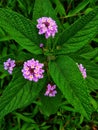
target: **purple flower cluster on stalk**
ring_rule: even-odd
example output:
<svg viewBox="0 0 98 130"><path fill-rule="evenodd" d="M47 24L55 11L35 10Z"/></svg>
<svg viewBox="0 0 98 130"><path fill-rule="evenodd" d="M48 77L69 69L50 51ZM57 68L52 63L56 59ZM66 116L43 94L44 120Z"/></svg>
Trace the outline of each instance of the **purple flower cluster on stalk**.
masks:
<svg viewBox="0 0 98 130"><path fill-rule="evenodd" d="M80 71L81 72L84 79L87 77L86 70L83 66L82 64L77 64Z"/></svg>
<svg viewBox="0 0 98 130"><path fill-rule="evenodd" d="M22 71L24 78L29 80L32 81L36 82L40 79L44 77L43 76L44 70L41 68L45 65L41 63L40 64L38 60L30 59L32 60L29 60L25 62L24 63Z"/></svg>
<svg viewBox="0 0 98 130"><path fill-rule="evenodd" d="M55 97L55 96L57 93L56 89L56 85L54 85L48 84L47 87L46 91L44 95L47 96L51 97Z"/></svg>
<svg viewBox="0 0 98 130"><path fill-rule="evenodd" d="M4 63L4 69L7 70L8 70L9 74L12 74L12 72L14 68L16 65L15 64L15 60L11 60L10 58L5 62Z"/></svg>
<svg viewBox="0 0 98 130"><path fill-rule="evenodd" d="M54 34L58 32L58 27L56 23L52 18L48 17L43 17L41 18L40 18L36 21L38 22L37 27L39 30L39 34L42 35L40 34L45 34L45 38L48 39L51 35L53 37L56 35Z"/></svg>

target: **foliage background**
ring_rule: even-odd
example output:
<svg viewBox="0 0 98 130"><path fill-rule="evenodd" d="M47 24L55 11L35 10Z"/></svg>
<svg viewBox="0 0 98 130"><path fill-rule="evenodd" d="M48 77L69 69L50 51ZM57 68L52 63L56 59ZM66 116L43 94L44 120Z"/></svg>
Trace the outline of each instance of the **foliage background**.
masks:
<svg viewBox="0 0 98 130"><path fill-rule="evenodd" d="M50 130L50 129L57 130L64 130L62 129L71 130L79 130L77 129L86 130L98 130L98 114L97 110L98 96L98 53L98 38L97 34L98 24L98 15L90 13L98 6L98 1L96 0L50 0L50 4L53 8L49 7L49 4L47 4L41 0L0 0L0 7L6 11L1 11L0 16L0 25L3 25L0 28L0 96L3 92L4 98L0 100L0 115L7 115L0 120L0 130ZM24 80L22 76L16 78L20 75L21 66L17 67L19 68L14 71L13 77L8 75L8 73L4 71L2 63L6 60L9 56L19 61L19 66L21 63L21 61L30 59L33 56L41 61L45 60L40 56L36 56L31 53L37 54L41 54L41 52L36 45L32 50L31 45L35 46L35 41L38 46L42 42L46 42L43 36L37 40L37 32L35 27L36 23L36 19L39 19L39 14L43 16L43 13L53 17L56 20L59 27L60 34L64 29L64 36L67 35L64 39L62 35L57 39L58 43L58 47L65 42L71 44L63 45L64 50L56 52L54 53L64 54L68 54L76 62L84 64L87 69L88 75L89 75L86 81L89 87L89 91L93 98L92 97L91 101L95 110L92 114L90 120L88 120L78 113L73 108L65 99L62 95L62 103L60 98L61 94L58 88L58 96L54 99L46 98L45 100L43 97L44 89L43 91L41 87L46 85L46 80L47 76L42 80L40 82L41 86L39 86L38 92L41 91L41 94L40 97L42 105L40 104L39 99L35 100L37 95L34 91L39 84L31 83ZM3 20L3 16L8 16L7 9L10 9L24 16L20 18L24 20L24 25L27 25L25 19L28 18L30 23L30 27L24 26L20 26L20 21L13 25L12 23L16 21L18 18L10 15L6 20ZM11 97L15 97L12 100L12 104L14 104L16 100L23 92L25 96L17 101L19 109L15 110L17 106L13 105L9 109L9 100L11 100ZM66 55L62 58L69 59L70 63L64 62L65 67L71 64L70 69L74 72L73 68L74 64L72 60L70 60ZM49 69L52 75L54 75L55 63L51 62L53 63L49 63ZM74 39L74 36L77 32L77 28L82 31L79 35L81 37ZM75 21L82 17L85 14L83 23L75 22ZM64 75L69 80L69 78L75 78L71 75ZM48 100L52 104L47 104L47 106L44 106L45 101L47 103ZM29 28L32 28L32 32L26 33ZM88 21L86 28L84 27L85 21L86 16L86 22ZM75 43L73 47L72 44L78 40L78 47ZM9 27L7 27L8 23L8 21L13 28ZM68 37L72 36L73 34L73 38L68 41ZM10 92L11 90L12 92L8 97L6 93ZM59 109L55 107L61 102ZM7 105L8 106L4 107L5 100ZM30 98L31 104L27 102ZM42 8L41 12L39 12L39 8ZM57 62L61 62L60 57ZM75 26L69 26L73 24L74 22ZM28 39L34 42L32 44ZM58 79L53 77L54 81ZM3 26L5 27L7 31L4 30ZM54 109L50 110L53 105ZM16 92L16 96L12 94ZM79 107L76 107L77 111L81 111L77 109ZM59 110L55 113L55 109ZM14 20L11 23L10 19ZM55 12L56 16L52 14ZM9 33L9 28L10 28L10 36ZM18 32L16 28L19 28ZM35 34L32 37L31 34ZM11 80L15 82L11 83ZM25 82L21 82L22 79ZM13 85L13 88L9 87ZM50 9L48 13L48 8ZM18 36L22 38L21 40ZM25 49L28 48L28 51ZM56 75L59 76L59 73ZM40 3L44 3L41 5ZM73 84L72 80L70 80ZM69 89L67 93L70 91ZM81 90L77 90L78 92ZM57 20L56 15L58 18ZM13 112L10 111L14 110ZM66 73L69 74L69 72Z"/></svg>

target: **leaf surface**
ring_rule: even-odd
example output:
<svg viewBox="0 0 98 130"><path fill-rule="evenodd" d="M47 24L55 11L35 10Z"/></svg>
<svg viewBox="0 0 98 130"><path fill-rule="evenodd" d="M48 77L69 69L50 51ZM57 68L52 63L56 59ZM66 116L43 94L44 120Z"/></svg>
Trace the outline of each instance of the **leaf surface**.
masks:
<svg viewBox="0 0 98 130"><path fill-rule="evenodd" d="M78 112L82 114L82 115L88 119L90 118L90 115L92 111L92 109L89 98L90 98L90 94L89 96L88 91L85 80L83 79L82 75L79 70L76 64L70 57L64 56L60 56L55 60L57 61L50 61L49 66L50 73L54 81L61 91L70 104L75 108L76 112Z"/></svg>
<svg viewBox="0 0 98 130"><path fill-rule="evenodd" d="M38 18L43 17L51 17L55 20L56 20L57 23L59 23L58 18L57 19L56 14L52 6L50 1L49 0L45 0L43 3L43 0L36 0L35 2L33 16L34 20L37 20ZM35 22L36 22L37 21L35 21Z"/></svg>
<svg viewBox="0 0 98 130"><path fill-rule="evenodd" d="M58 45L62 46L61 47L59 51L58 49L58 54L66 54L71 52L75 52L80 49L85 45L88 43L97 35L98 31L98 8L95 8L95 9L86 15L83 16L79 19L67 29L62 32L59 37L58 41Z"/></svg>
<svg viewBox="0 0 98 130"><path fill-rule="evenodd" d="M42 88L45 86L45 78L42 79L36 83L28 81L22 77L24 76L21 75L21 73L17 72L10 83L9 84L4 91L1 97L0 98L0 118L4 117L4 116L13 111L19 108L25 107L34 101L37 97Z"/></svg>
<svg viewBox="0 0 98 130"><path fill-rule="evenodd" d="M45 88L42 93L40 95L41 104L40 108L41 110L45 115L50 116L51 114L55 114L56 113L58 109L61 104L62 96L62 94L59 89L56 89L57 93L55 96L56 97L49 97L44 95L45 91L44 92Z"/></svg>
<svg viewBox="0 0 98 130"><path fill-rule="evenodd" d="M34 54L41 54L42 52L38 45L39 42L40 44L40 37L38 40L38 33L36 27L36 25L28 19L17 13L8 9L0 9L0 27L1 27L8 33L10 37L14 40L25 49Z"/></svg>

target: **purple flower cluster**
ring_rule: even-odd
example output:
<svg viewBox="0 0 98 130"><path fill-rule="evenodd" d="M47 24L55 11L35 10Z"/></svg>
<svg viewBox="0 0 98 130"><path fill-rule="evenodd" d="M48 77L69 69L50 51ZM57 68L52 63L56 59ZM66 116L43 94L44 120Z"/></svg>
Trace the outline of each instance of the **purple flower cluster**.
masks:
<svg viewBox="0 0 98 130"><path fill-rule="evenodd" d="M37 27L39 30L39 34L45 34L46 39L48 39L51 35L53 37L56 35L54 34L58 32L58 29L56 28L58 28L56 23L52 18L48 17L43 17L41 18L40 18L36 21L38 22Z"/></svg>
<svg viewBox="0 0 98 130"><path fill-rule="evenodd" d="M87 77L86 70L83 66L82 64L77 64L80 71L81 72L84 79Z"/></svg>
<svg viewBox="0 0 98 130"><path fill-rule="evenodd" d="M54 89L56 89L56 85L54 85L48 84L47 87L46 91L44 95L47 96L51 97L55 97L55 96L57 93L58 92Z"/></svg>
<svg viewBox="0 0 98 130"><path fill-rule="evenodd" d="M45 65L41 63L40 64L38 60L30 59L32 60L29 60L25 62L24 63L22 71L24 78L29 80L32 81L36 82L40 79L44 77L43 76L44 70L41 68Z"/></svg>
<svg viewBox="0 0 98 130"><path fill-rule="evenodd" d="M6 71L7 69L9 73L12 74L12 72L14 68L16 65L15 64L15 60L11 60L10 58L5 62L4 63L4 68Z"/></svg>

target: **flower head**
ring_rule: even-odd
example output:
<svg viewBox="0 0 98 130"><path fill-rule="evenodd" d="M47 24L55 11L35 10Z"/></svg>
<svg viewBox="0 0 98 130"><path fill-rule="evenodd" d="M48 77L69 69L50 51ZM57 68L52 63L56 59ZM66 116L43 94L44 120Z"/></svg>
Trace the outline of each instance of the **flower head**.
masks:
<svg viewBox="0 0 98 130"><path fill-rule="evenodd" d="M9 73L12 74L13 69L16 65L15 64L15 60L11 60L10 58L5 62L4 63L4 68L6 71L7 69Z"/></svg>
<svg viewBox="0 0 98 130"><path fill-rule="evenodd" d="M41 18L40 18L36 21L38 22L37 27L39 30L39 34L42 35L40 34L45 34L46 39L50 37L50 36L54 37L56 35L54 34L58 32L58 29L56 28L58 28L56 23L52 18L48 17L43 17Z"/></svg>
<svg viewBox="0 0 98 130"><path fill-rule="evenodd" d="M56 85L54 85L48 84L47 87L46 91L44 95L47 96L51 97L55 97L55 96L57 93L58 92L54 89L56 89Z"/></svg>
<svg viewBox="0 0 98 130"><path fill-rule="evenodd" d="M29 60L25 62L24 63L22 71L24 78L29 80L32 81L36 82L40 79L44 77L43 76L44 70L41 68L45 65L41 63L40 64L38 60L30 59L32 60Z"/></svg>
<svg viewBox="0 0 98 130"><path fill-rule="evenodd" d="M41 48L45 47L44 46L43 42L42 44L41 42L39 46L41 47L39 48Z"/></svg>
<svg viewBox="0 0 98 130"><path fill-rule="evenodd" d="M87 77L86 70L83 66L82 64L77 64L80 71L81 72L84 79Z"/></svg>

